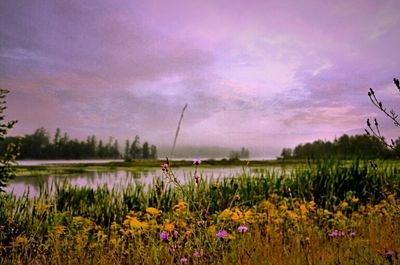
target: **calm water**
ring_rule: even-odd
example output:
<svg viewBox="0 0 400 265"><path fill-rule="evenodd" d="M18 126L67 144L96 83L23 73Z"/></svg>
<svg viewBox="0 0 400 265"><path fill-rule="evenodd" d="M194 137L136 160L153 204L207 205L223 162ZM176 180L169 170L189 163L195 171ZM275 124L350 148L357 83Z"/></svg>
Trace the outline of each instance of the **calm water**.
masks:
<svg viewBox="0 0 400 265"><path fill-rule="evenodd" d="M158 177L162 177L162 171L158 167L150 170L136 171L129 171L121 170L105 172L104 171L98 172L99 171L81 173L77 173L65 175L55 174L36 176L19 176L12 180L6 190L15 194L19 197L29 190L29 197L36 197L39 193L41 187L46 187L54 191L54 184L66 181L72 185L80 187L86 186L93 188L106 185L109 189L114 188L121 190L129 184L141 183L147 185L152 185L154 180ZM199 167L198 174L205 180L236 176L245 172L251 175L258 175L265 170L273 170L278 173L283 171L281 168L272 168L254 169L238 167L216 168L203 168ZM181 168L174 170L175 176L179 179L181 183L185 183L187 179L193 177L194 173L194 167L189 168Z"/></svg>
<svg viewBox="0 0 400 265"><path fill-rule="evenodd" d="M108 160L102 159L93 159L91 160L23 160L17 161L17 164L23 166L33 166L42 165L61 164L77 164L81 163L88 164L107 163L112 162L121 162L124 160L118 160L112 159Z"/></svg>

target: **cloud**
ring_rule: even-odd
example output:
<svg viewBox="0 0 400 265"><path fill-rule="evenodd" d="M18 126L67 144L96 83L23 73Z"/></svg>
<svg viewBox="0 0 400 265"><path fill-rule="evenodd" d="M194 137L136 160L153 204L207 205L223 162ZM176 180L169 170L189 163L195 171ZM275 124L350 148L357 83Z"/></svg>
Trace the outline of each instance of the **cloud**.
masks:
<svg viewBox="0 0 400 265"><path fill-rule="evenodd" d="M10 89L9 102L9 116L21 120L14 132L18 134L30 133L40 125L54 131L57 126L79 138L92 133L104 138L112 135L122 140L137 134L156 144L169 143L173 138L181 109L185 104L189 104L182 126L179 141L186 144L211 144L233 146L271 146L275 149L320 137L330 137L363 128L365 119L377 112L369 103L366 94L369 87L374 87L390 106L397 106L398 99L390 96L388 88L393 77L398 76L400 39L397 33L399 26L398 1L334 2L307 1L301 4L271 1L167 1L120 1L118 5L111 1L104 0L93 3L89 1L16 1L7 0L0 3L0 84Z"/></svg>

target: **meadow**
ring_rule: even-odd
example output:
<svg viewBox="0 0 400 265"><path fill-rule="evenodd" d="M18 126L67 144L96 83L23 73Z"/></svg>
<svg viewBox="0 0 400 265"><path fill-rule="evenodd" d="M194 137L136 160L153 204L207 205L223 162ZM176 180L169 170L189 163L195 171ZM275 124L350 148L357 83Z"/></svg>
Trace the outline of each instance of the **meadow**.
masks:
<svg viewBox="0 0 400 265"><path fill-rule="evenodd" d="M167 161L160 166L164 177L155 179L152 184L145 186L140 183L129 185L122 191L103 187L96 189L72 186L64 182L57 186L53 196L44 188L36 198L3 194L0 198L0 264L323 264L398 264L400 247L400 201L398 197L400 178L400 171L398 163L363 161L320 160L311 162L304 161L285 174L266 169L256 177L247 174L245 163L242 174L222 179L208 179L198 174L200 167L213 166L206 162L194 161L192 165L194 172L182 185L176 177L173 169L181 164Z"/></svg>

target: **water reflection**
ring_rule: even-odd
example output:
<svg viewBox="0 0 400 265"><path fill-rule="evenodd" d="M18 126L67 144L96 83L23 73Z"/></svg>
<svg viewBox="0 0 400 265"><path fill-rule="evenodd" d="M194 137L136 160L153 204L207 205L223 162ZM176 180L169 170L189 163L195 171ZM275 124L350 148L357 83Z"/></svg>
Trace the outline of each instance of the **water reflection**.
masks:
<svg viewBox="0 0 400 265"><path fill-rule="evenodd" d="M35 197L39 195L40 191L47 189L52 193L57 185L67 182L73 186L94 188L105 186L110 189L114 188L118 190L122 190L129 185L134 185L138 183L144 184L145 186L152 185L155 179L162 176L162 172L157 168L147 170L135 171L117 170L119 171L94 171L82 173L66 174L62 175L58 174L43 175L37 176L19 176L13 179L10 184L6 189L7 192L13 193L18 197L29 191L29 197ZM207 168L199 170L198 173L204 180L236 176L245 173L251 175L262 175L266 170L270 171L273 170L277 174L282 173L282 168L256 169L244 169L241 167L232 167L228 168ZM194 168L180 168L173 171L175 175L182 184L186 183L187 179L193 177L194 172Z"/></svg>

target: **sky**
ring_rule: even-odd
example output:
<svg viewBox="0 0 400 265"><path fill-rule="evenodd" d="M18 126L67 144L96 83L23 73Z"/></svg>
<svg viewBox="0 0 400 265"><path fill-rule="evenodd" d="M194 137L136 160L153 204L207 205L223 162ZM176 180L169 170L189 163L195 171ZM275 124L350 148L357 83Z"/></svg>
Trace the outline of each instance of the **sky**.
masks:
<svg viewBox="0 0 400 265"><path fill-rule="evenodd" d="M237 148L244 146L262 155L278 155L283 147L291 147L318 139L331 140L342 135L363 133L367 118L377 117L386 136L399 135L399 131L370 103L367 93L371 86L385 105L400 111L400 99L392 80L400 74L400 1L318 1L204 1L192 1L64 0L52 1L34 0L1 0L0 5L0 87L8 89L6 118L18 120L10 135L32 134L38 127L44 127L53 135L57 127L74 138L83 139L92 134L104 139L112 136L123 141L136 135L156 145L172 145L173 139L182 108L188 104L181 126L177 146L217 146Z"/></svg>

